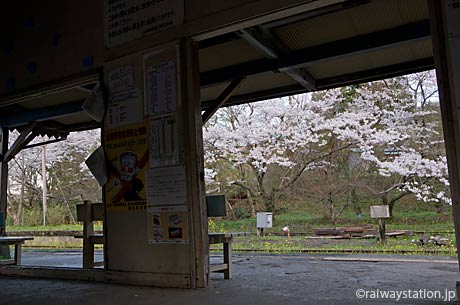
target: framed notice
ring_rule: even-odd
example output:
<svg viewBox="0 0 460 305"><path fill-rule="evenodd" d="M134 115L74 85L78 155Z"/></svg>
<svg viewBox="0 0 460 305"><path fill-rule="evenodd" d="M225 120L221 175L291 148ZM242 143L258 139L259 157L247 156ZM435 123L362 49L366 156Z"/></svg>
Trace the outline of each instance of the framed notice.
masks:
<svg viewBox="0 0 460 305"><path fill-rule="evenodd" d="M108 85L109 93L112 94L123 91L129 90L134 88L133 70L131 66L125 66L114 69L110 70L108 74Z"/></svg>
<svg viewBox="0 0 460 305"><path fill-rule="evenodd" d="M147 199L149 211L152 207L178 205L183 205L187 203L186 194L186 180L184 167L180 166L171 167L155 168L147 170L145 179L146 181Z"/></svg>
<svg viewBox="0 0 460 305"><path fill-rule="evenodd" d="M150 160L150 168L179 165L179 146L176 114L167 116L151 119L149 122L150 140L149 138Z"/></svg>
<svg viewBox="0 0 460 305"><path fill-rule="evenodd" d="M142 104L140 100L141 96L140 91L138 88L128 90L119 92L111 95L109 102L107 116L107 127L113 127L122 126L135 123L140 123L143 119Z"/></svg>
<svg viewBox="0 0 460 305"><path fill-rule="evenodd" d="M188 228L188 212L186 206L176 206L174 207L159 207L149 210L148 217L148 241L150 244L163 243L189 243Z"/></svg>
<svg viewBox="0 0 460 305"><path fill-rule="evenodd" d="M145 67L145 100L146 114L150 116L157 116L165 114L173 113L176 111L177 97L177 76L176 65L174 61L167 61L162 63L154 65L149 65Z"/></svg>
<svg viewBox="0 0 460 305"><path fill-rule="evenodd" d="M158 32L168 29L184 22L184 0L119 0L115 1L111 0L105 0L104 7L104 26L105 46L109 48Z"/></svg>

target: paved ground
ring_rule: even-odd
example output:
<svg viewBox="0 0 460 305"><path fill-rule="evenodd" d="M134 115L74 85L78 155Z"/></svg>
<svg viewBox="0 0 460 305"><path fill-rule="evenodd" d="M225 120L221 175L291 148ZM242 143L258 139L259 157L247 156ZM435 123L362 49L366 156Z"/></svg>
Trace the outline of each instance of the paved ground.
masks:
<svg viewBox="0 0 460 305"><path fill-rule="evenodd" d="M458 266L452 259L434 257L414 257L418 259L424 259L424 263L416 262L355 262L323 261L324 255L235 255L234 280L223 280L221 273L212 275L212 288L193 290L166 289L71 281L24 279L0 277L0 305L60 305L64 304L75 305L109 304L138 305L204 305L239 304L243 305L260 304L268 305L301 304L327 305L372 304L456 304L438 299L428 299L432 291L438 290L444 295L448 291L454 291L456 281L460 280ZM31 265L77 266L81 259L80 253L59 251L54 253L32 252L25 252L23 262ZM406 298L397 299L372 299L378 288L383 293L391 290L401 293L406 292ZM368 299L359 299L355 294L359 288L367 292ZM413 260L414 256L381 256L386 258L409 259ZM425 262L434 258L437 262Z"/></svg>

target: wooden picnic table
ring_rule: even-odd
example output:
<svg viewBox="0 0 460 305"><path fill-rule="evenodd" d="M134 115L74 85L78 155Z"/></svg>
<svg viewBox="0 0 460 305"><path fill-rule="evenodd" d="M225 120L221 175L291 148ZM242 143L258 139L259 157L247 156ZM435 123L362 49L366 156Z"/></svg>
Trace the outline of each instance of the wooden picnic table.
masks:
<svg viewBox="0 0 460 305"><path fill-rule="evenodd" d="M32 240L35 238L31 237L12 237L0 236L0 245L14 245L15 247L14 259L0 260L0 265L4 265L8 264L19 265L21 264L22 246L26 240Z"/></svg>
<svg viewBox="0 0 460 305"><path fill-rule="evenodd" d="M224 272L224 279L232 279L232 243L234 237L245 236L249 236L252 234L249 232L231 232L227 233L208 233L209 239L209 244L218 244L223 243L223 257L224 261L223 264L216 264L210 265L210 272Z"/></svg>

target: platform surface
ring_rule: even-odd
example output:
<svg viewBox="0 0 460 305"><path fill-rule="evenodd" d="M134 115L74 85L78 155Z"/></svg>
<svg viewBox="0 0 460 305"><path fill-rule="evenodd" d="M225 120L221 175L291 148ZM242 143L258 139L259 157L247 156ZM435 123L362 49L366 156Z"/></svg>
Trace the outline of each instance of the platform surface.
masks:
<svg viewBox="0 0 460 305"><path fill-rule="evenodd" d="M212 287L207 289L186 290L128 286L100 283L52 280L0 277L0 305L59 305L63 304L72 305L128 304L137 305L185 305L221 305L225 304L238 305L262 304L267 305L291 305L312 304L316 305L393 304L455 304L440 300L418 299L402 299L397 302L391 299L358 299L355 294L358 289L395 291L410 290L442 291L455 289L455 282L460 279L458 266L453 258L436 257L396 256L387 255L370 257L395 258L395 262L337 261L323 260L327 255L233 255L234 267L234 276L232 280L224 280L222 274L212 274ZM23 264L28 265L66 266L75 267L81 264L81 254L77 251L54 251L50 252L26 251L23 256ZM399 261L409 257L411 262ZM362 258L370 256L345 256ZM210 260L222 259L214 256ZM102 255L99 251L96 256Z"/></svg>

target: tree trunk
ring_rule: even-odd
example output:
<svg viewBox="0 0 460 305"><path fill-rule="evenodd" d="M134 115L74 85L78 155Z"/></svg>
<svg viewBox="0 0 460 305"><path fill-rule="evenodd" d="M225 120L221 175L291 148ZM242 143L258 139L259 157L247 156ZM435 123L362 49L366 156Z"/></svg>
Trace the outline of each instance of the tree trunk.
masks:
<svg viewBox="0 0 460 305"><path fill-rule="evenodd" d="M327 200L329 204L329 210L331 223L335 226L337 222L337 217L335 211L334 201L332 197L332 193L330 192L329 191Z"/></svg>
<svg viewBox="0 0 460 305"><path fill-rule="evenodd" d="M234 210L232 206L229 202L230 201L226 201L227 210L231 213L228 214L230 214L229 216L231 220L236 220L236 216Z"/></svg>
<svg viewBox="0 0 460 305"><path fill-rule="evenodd" d="M263 199L265 210L264 208L265 212L273 212L274 210L274 204L270 197L264 197Z"/></svg>
<svg viewBox="0 0 460 305"><path fill-rule="evenodd" d="M251 217L256 217L256 213L255 202L251 195L251 194L247 189L246 194L247 194L248 202L250 206L251 213Z"/></svg>
<svg viewBox="0 0 460 305"><path fill-rule="evenodd" d="M444 203L441 201L437 202L435 205L437 215L438 214L442 214L444 210Z"/></svg>
<svg viewBox="0 0 460 305"><path fill-rule="evenodd" d="M397 201L398 201L405 196L409 194L408 192L400 192L396 197L392 198L391 199L389 203L388 202L389 207L390 217L394 216L393 215L393 209Z"/></svg>
<svg viewBox="0 0 460 305"><path fill-rule="evenodd" d="M356 215L358 216L363 214L362 209L359 203L359 199L356 191L356 187L353 187L350 194L350 200L351 202Z"/></svg>
<svg viewBox="0 0 460 305"><path fill-rule="evenodd" d="M382 202L383 205L387 205L389 206L389 210L390 216L391 218L393 215L393 209L395 204L397 200L397 199L395 200L394 198L390 200L389 201L388 194L386 193L381 196Z"/></svg>
<svg viewBox="0 0 460 305"><path fill-rule="evenodd" d="M268 194L270 195L264 194L262 197L265 209L265 212L274 212L275 206L275 198L274 198L273 194Z"/></svg>
<svg viewBox="0 0 460 305"><path fill-rule="evenodd" d="M12 203L16 200L15 199L11 191L11 183L8 181L10 180L8 177L7 190L7 201L11 203L7 205L6 215L12 219L13 220L13 224L16 225L18 222L17 214L17 210L15 210L15 208Z"/></svg>

